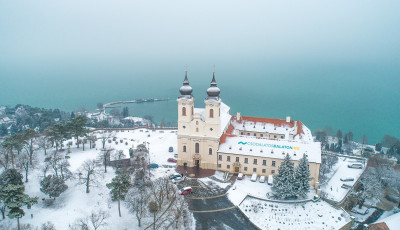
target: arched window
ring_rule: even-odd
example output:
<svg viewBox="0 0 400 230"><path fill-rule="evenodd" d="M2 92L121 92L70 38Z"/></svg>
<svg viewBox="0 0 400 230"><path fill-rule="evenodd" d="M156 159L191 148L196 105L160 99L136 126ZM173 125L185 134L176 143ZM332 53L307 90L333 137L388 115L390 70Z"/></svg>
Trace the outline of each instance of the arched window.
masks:
<svg viewBox="0 0 400 230"><path fill-rule="evenodd" d="M214 117L214 114L213 109L210 109L210 113L209 117L212 118Z"/></svg>
<svg viewBox="0 0 400 230"><path fill-rule="evenodd" d="M199 143L195 143L195 153L199 153Z"/></svg>
<svg viewBox="0 0 400 230"><path fill-rule="evenodd" d="M191 114L192 116L194 112L194 109L192 105Z"/></svg>
<svg viewBox="0 0 400 230"><path fill-rule="evenodd" d="M212 155L212 148L209 148L209 155Z"/></svg>
<svg viewBox="0 0 400 230"><path fill-rule="evenodd" d="M186 152L186 145L184 145L183 148L183 152Z"/></svg>
<svg viewBox="0 0 400 230"><path fill-rule="evenodd" d="M196 132L199 132L199 130L200 129L196 128Z"/></svg>
<svg viewBox="0 0 400 230"><path fill-rule="evenodd" d="M183 107L182 110L182 116L186 116L186 107Z"/></svg>

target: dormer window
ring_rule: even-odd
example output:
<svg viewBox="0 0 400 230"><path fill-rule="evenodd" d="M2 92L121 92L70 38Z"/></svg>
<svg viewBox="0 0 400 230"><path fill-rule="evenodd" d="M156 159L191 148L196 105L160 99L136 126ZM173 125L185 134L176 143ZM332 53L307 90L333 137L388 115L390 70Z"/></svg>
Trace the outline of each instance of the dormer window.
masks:
<svg viewBox="0 0 400 230"><path fill-rule="evenodd" d="M252 149L249 150L252 151Z"/></svg>
<svg viewBox="0 0 400 230"><path fill-rule="evenodd" d="M262 153L263 151L261 148L260 152Z"/></svg>
<svg viewBox="0 0 400 230"><path fill-rule="evenodd" d="M229 146L229 149L232 149L232 146Z"/></svg>
<svg viewBox="0 0 400 230"><path fill-rule="evenodd" d="M240 147L239 150L242 150L242 147Z"/></svg>

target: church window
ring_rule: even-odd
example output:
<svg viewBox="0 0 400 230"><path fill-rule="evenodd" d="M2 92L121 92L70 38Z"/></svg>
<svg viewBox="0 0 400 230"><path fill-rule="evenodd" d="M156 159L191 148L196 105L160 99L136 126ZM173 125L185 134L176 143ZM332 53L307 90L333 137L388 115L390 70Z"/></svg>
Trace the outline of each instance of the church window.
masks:
<svg viewBox="0 0 400 230"><path fill-rule="evenodd" d="M183 152L186 152L186 145L184 145L183 148Z"/></svg>
<svg viewBox="0 0 400 230"><path fill-rule="evenodd" d="M210 131L213 131L213 128L210 128Z"/></svg>
<svg viewBox="0 0 400 230"><path fill-rule="evenodd" d="M266 169L262 169L262 173L266 173Z"/></svg>
<svg viewBox="0 0 400 230"><path fill-rule="evenodd" d="M239 157L236 157L236 162L239 162Z"/></svg>
<svg viewBox="0 0 400 230"><path fill-rule="evenodd" d="M230 165L227 165L227 169L230 169Z"/></svg>
<svg viewBox="0 0 400 230"><path fill-rule="evenodd" d="M200 124L198 123L200 122L196 121L196 125Z"/></svg>
<svg viewBox="0 0 400 230"><path fill-rule="evenodd" d="M256 165L257 165L257 159L254 159L253 164Z"/></svg>
<svg viewBox="0 0 400 230"><path fill-rule="evenodd" d="M263 160L263 165L266 165L266 160Z"/></svg>
<svg viewBox="0 0 400 230"><path fill-rule="evenodd" d="M192 105L191 115L193 115L194 111L194 109Z"/></svg>
<svg viewBox="0 0 400 230"><path fill-rule="evenodd" d="M200 129L196 128L196 132L199 132L199 130Z"/></svg>
<svg viewBox="0 0 400 230"><path fill-rule="evenodd" d="M275 161L272 161L272 166L276 167L275 166Z"/></svg>
<svg viewBox="0 0 400 230"><path fill-rule="evenodd" d="M221 168L221 164L218 164L218 168Z"/></svg>
<svg viewBox="0 0 400 230"><path fill-rule="evenodd" d="M219 155L218 158L221 162L222 160L222 155Z"/></svg>
<svg viewBox="0 0 400 230"><path fill-rule="evenodd" d="M214 113L213 109L210 109L210 113L209 117L212 118L214 117Z"/></svg>
<svg viewBox="0 0 400 230"><path fill-rule="evenodd" d="M246 163L248 163L248 158L245 158L244 163L248 164Z"/></svg>
<svg viewBox="0 0 400 230"><path fill-rule="evenodd" d="M199 143L195 143L195 153L199 153Z"/></svg>
<svg viewBox="0 0 400 230"><path fill-rule="evenodd" d="M212 148L209 148L209 155L212 155Z"/></svg>
<svg viewBox="0 0 400 230"><path fill-rule="evenodd" d="M186 107L182 107L182 116L186 116Z"/></svg>
<svg viewBox="0 0 400 230"><path fill-rule="evenodd" d="M230 156L227 156L227 161L230 162Z"/></svg>
<svg viewBox="0 0 400 230"><path fill-rule="evenodd" d="M257 170L257 168L253 168L253 172L256 172Z"/></svg>
<svg viewBox="0 0 400 230"><path fill-rule="evenodd" d="M247 167L244 167L244 171L247 171Z"/></svg>

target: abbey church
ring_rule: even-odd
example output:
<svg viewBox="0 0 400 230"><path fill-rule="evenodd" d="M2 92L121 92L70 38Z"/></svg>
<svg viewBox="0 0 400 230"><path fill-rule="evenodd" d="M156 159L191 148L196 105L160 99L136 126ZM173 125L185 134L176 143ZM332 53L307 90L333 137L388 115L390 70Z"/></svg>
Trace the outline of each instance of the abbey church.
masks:
<svg viewBox="0 0 400 230"><path fill-rule="evenodd" d="M210 87L206 90L207 96L204 101L204 108L194 108L195 99L192 95L192 90L186 72L183 85L180 89L180 95L177 100L178 104L178 165L183 166L217 170L250 175L255 173L259 176L268 176L278 172L278 168L287 153L296 165L304 154L308 157L310 173L313 180L309 183L316 187L319 177L319 168L321 161L321 143L313 141L311 132L302 122L293 120L289 117L282 119L263 118L243 116L239 113L235 116L230 115L230 107L223 103L220 94L220 90L217 86L214 72Z"/></svg>

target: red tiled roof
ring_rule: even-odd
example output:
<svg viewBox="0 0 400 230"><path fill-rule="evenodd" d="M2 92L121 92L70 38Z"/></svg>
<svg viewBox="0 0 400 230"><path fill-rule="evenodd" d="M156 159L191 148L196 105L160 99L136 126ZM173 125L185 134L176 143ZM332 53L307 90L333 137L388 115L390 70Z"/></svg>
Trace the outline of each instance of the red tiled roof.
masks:
<svg viewBox="0 0 400 230"><path fill-rule="evenodd" d="M279 127L285 125L289 125L291 128L294 127L295 122L297 122L297 135L304 134L303 130L303 126L302 122L293 120L290 121L290 123L287 123L286 120L282 119L264 118L241 116L241 120L237 122L241 123L244 121L248 121L257 123L269 123ZM230 124L227 130L220 138L220 144L224 143L225 142L227 137L234 137L237 136L232 134L234 128L232 124ZM231 116L231 121L232 121L236 120L236 116Z"/></svg>
<svg viewBox="0 0 400 230"><path fill-rule="evenodd" d="M369 228L367 229L372 230L390 230L386 224L387 223L381 222L379 223L377 223L369 225Z"/></svg>

